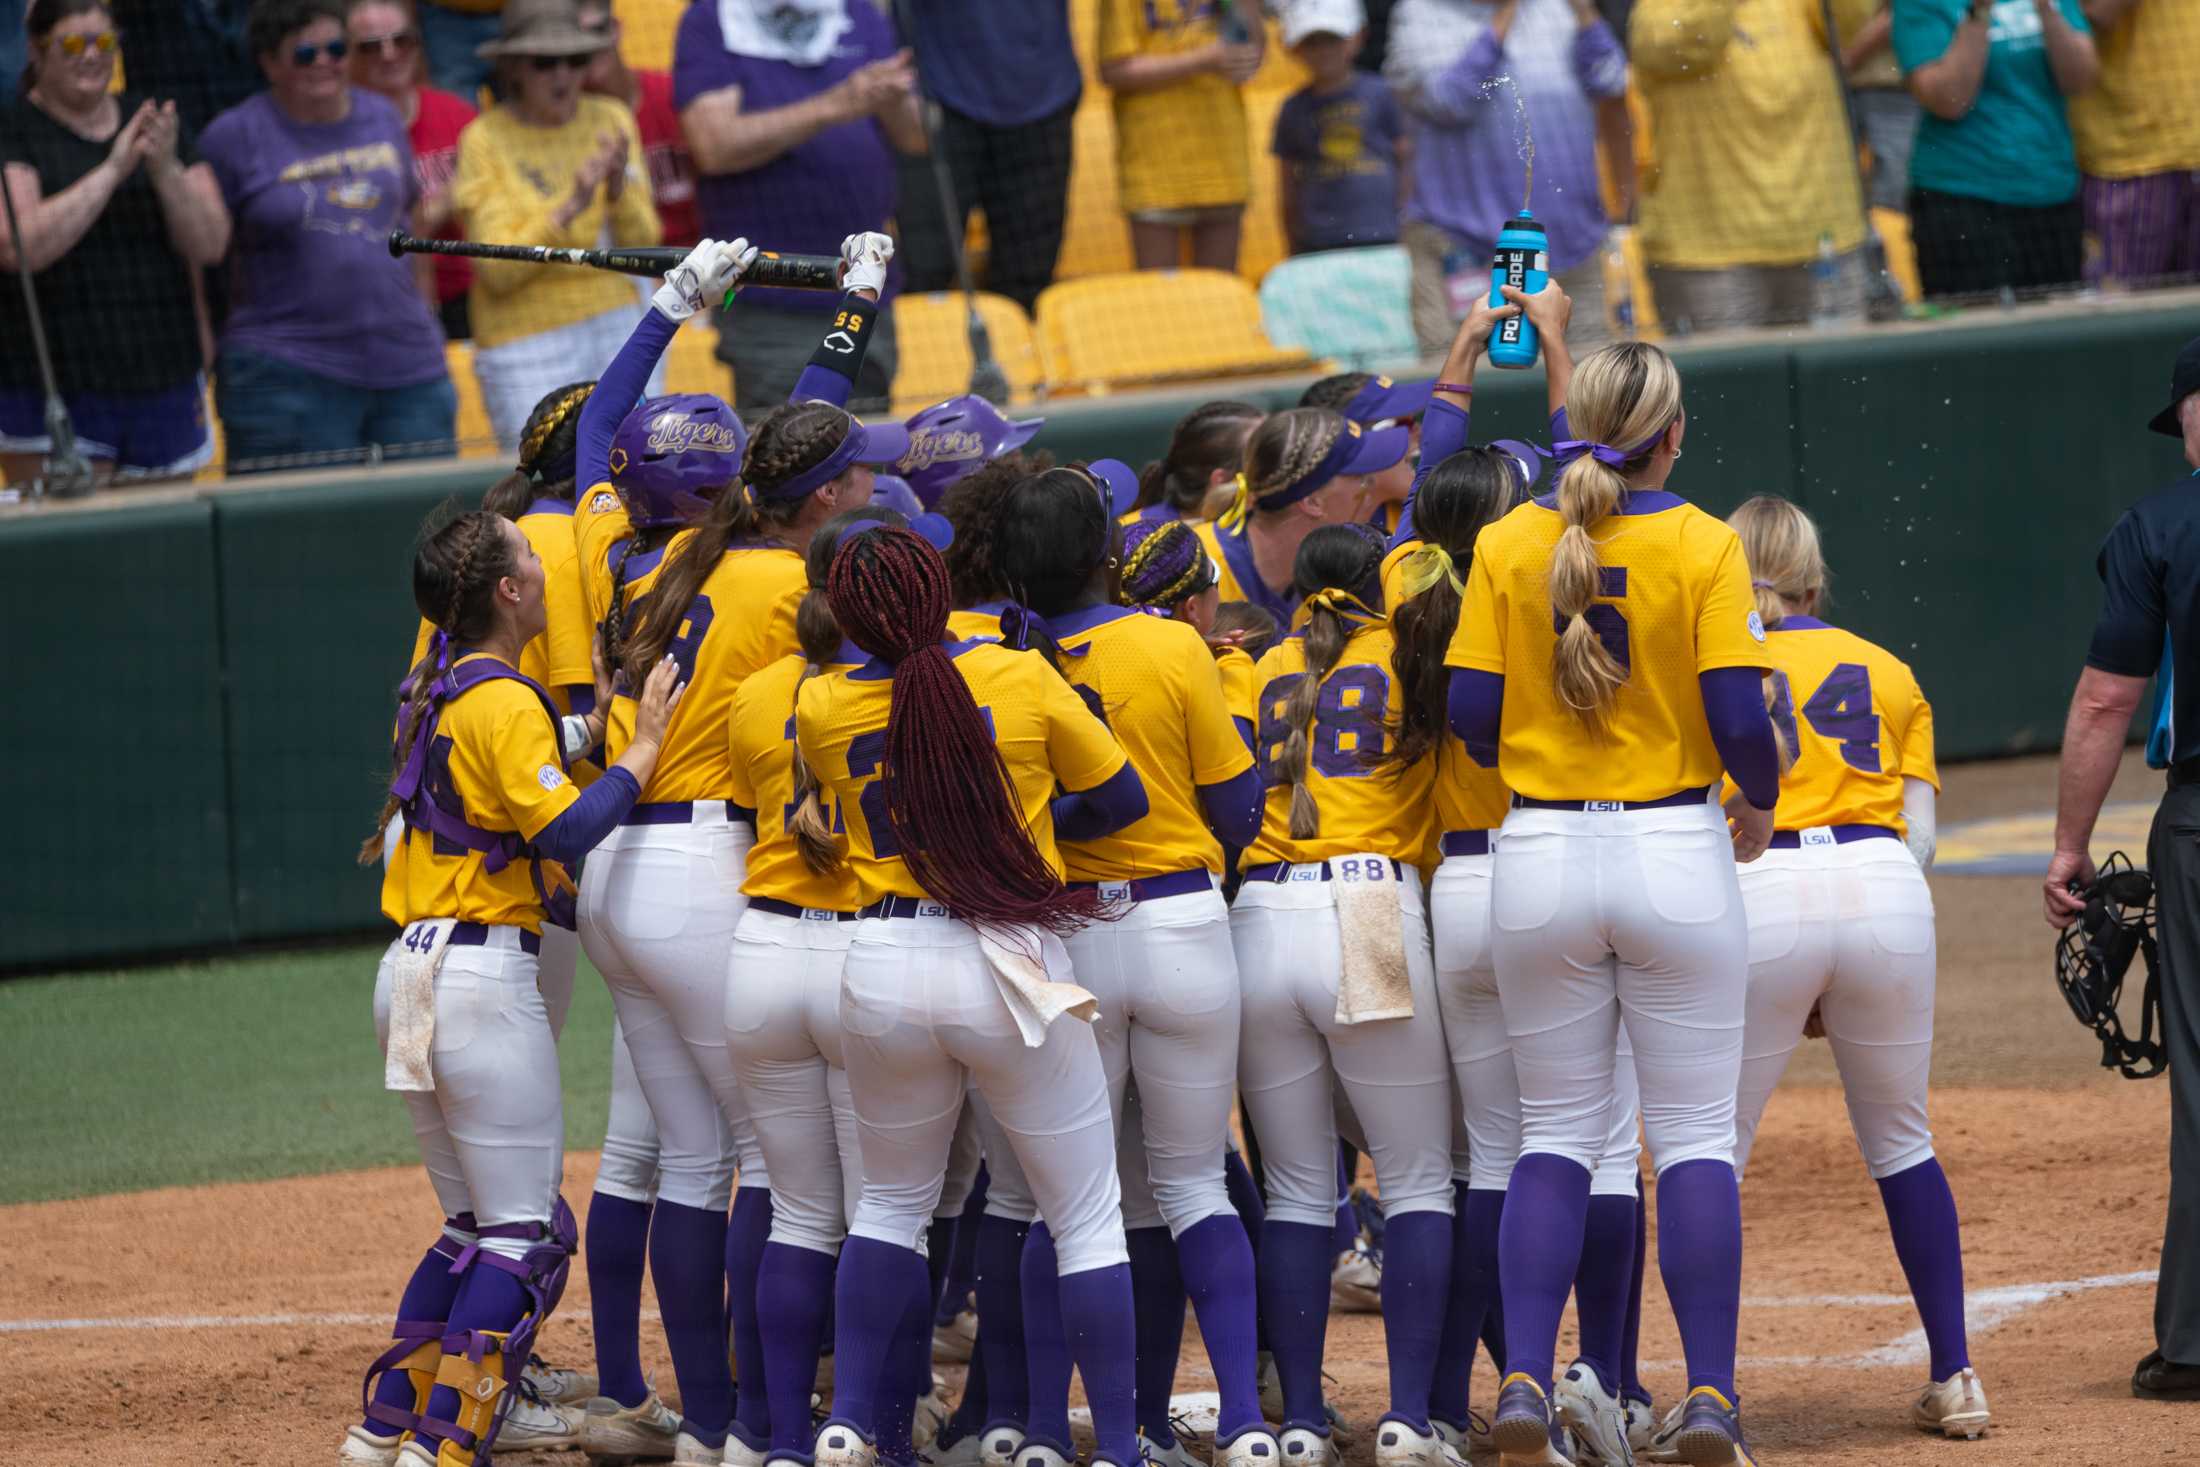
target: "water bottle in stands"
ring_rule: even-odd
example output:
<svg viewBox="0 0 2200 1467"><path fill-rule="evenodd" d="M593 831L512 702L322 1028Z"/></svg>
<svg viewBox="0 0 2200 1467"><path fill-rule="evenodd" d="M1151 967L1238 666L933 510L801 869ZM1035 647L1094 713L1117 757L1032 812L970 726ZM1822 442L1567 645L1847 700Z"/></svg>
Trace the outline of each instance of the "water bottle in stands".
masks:
<svg viewBox="0 0 2200 1467"><path fill-rule="evenodd" d="M1840 318L1836 297L1839 269L1837 254L1830 233L1822 232L1818 238L1817 253L1810 267L1811 323L1814 329L1823 330L1839 326Z"/></svg>
<svg viewBox="0 0 2200 1467"><path fill-rule="evenodd" d="M1548 254L1545 228L1527 209L1507 223L1498 238L1493 259L1489 304L1505 303L1500 287L1508 285L1529 295L1541 290L1548 280ZM1540 349L1536 331L1524 314L1503 321L1492 333L1487 349L1493 366L1514 369L1527 368L1535 363Z"/></svg>

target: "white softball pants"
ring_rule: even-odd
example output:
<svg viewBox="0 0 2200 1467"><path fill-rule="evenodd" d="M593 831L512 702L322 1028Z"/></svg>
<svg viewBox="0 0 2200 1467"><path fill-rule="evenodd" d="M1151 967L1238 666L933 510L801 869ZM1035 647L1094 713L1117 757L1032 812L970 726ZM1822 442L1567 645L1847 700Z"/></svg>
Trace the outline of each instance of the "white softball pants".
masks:
<svg viewBox="0 0 2200 1467"><path fill-rule="evenodd" d="M1088 926L1067 941L1077 981L1098 999L1099 1017L1094 1027L1116 1127L1125 1138L1122 1183L1128 1225L1152 1225L1137 1194L1150 1190L1152 1206L1176 1237L1209 1216L1233 1212L1224 1182L1223 1155L1234 1097L1239 1043L1239 985L1228 910L1218 889L1135 902L1120 919ZM1135 1074L1139 1140L1124 1120L1125 1092Z"/></svg>
<svg viewBox="0 0 2200 1467"><path fill-rule="evenodd" d="M967 1096L966 1107L989 1177L985 1214L1027 1224L1038 1219L1038 1204L1009 1138L982 1096L973 1088ZM1126 1222L1126 1226L1158 1224L1158 1209L1142 1223Z"/></svg>
<svg viewBox="0 0 2200 1467"><path fill-rule="evenodd" d="M1337 1109L1332 1085L1340 1085L1363 1129L1385 1217L1416 1211L1451 1212L1452 1081L1436 990L1426 915L1418 873L1409 866L1396 884L1414 1012L1410 1018L1344 1025L1335 1016L1342 962L1339 922L1329 881L1320 879L1318 863L1309 879L1245 882L1230 913L1242 998L1237 1080L1261 1147L1270 1219L1325 1227L1334 1221L1337 1204ZM1345 861L1391 864L1380 857L1331 858L1332 870Z"/></svg>
<svg viewBox="0 0 2200 1467"><path fill-rule="evenodd" d="M471 1211L481 1225L550 1220L562 1172L563 1114L556 1046L540 987L537 958L521 949L521 928L490 927L486 944L447 947L435 983L435 1019L431 1060L433 1092L402 1092L438 1202L447 1217ZM372 1008L379 1047L387 1052L392 980L402 934L386 950L378 969ZM529 1246L523 1239L482 1239L481 1247L518 1259Z"/></svg>
<svg viewBox="0 0 2200 1467"><path fill-rule="evenodd" d="M657 1193L659 1141L655 1124L615 1012L611 1040L611 1076L607 1125L594 1190L647 1205L653 1203Z"/></svg>
<svg viewBox="0 0 2200 1467"><path fill-rule="evenodd" d="M1615 1055L1622 1026L1632 1045L1649 1148L1658 1170L1696 1159L1732 1160L1747 973L1747 932L1728 830L1718 805L1631 811L1513 810L1495 843L1491 901L1492 959L1521 1098L1521 1151L1565 1156L1593 1172L1611 1145L1618 1092Z"/></svg>
<svg viewBox="0 0 2200 1467"><path fill-rule="evenodd" d="M1842 1080L1854 1133L1873 1178L1887 1178L1933 1156L1927 1101L1936 983L1936 932L1931 893L1922 871L1899 839L1871 840L1770 851L1741 871L1740 888L1748 916L1749 976L1737 1122L1737 1167L1745 1164L1764 1108L1798 1042L1811 1007L1817 1005Z"/></svg>
<svg viewBox="0 0 2200 1467"><path fill-rule="evenodd" d="M856 922L842 985L840 1018L863 1163L863 1188L851 1233L922 1252L926 1227L937 1211L967 1086L975 1085L1054 1235L1062 1275L1127 1262L1107 1084L1091 1025L1066 1017L1052 1023L1039 1047L1025 1046L972 928L943 914Z"/></svg>
<svg viewBox="0 0 2200 1467"><path fill-rule="evenodd" d="M640 1084L659 1132L659 1197L681 1205L724 1211L730 1202L737 1160L748 1186L768 1185L768 1173L746 1115L726 1045L724 995L734 929L746 904L738 890L753 837L748 825L727 820L722 803L697 802L692 823L623 826L593 852L583 869L582 929L590 957L605 977Z"/></svg>
<svg viewBox="0 0 2200 1467"><path fill-rule="evenodd" d="M832 913L800 918L751 908L743 914L734 936L723 1004L723 1029L744 1102L770 1174L774 1209L769 1240L836 1256L861 1189L861 1162L844 1062L838 1009L842 976L853 926Z"/></svg>

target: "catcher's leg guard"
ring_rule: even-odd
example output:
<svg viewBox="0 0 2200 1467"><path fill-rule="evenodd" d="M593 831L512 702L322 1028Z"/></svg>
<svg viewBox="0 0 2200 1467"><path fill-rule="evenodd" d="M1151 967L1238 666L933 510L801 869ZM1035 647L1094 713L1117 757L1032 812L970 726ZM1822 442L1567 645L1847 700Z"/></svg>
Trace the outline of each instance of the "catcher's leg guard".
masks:
<svg viewBox="0 0 2200 1467"><path fill-rule="evenodd" d="M410 1436L419 1426L437 1376L447 1322L441 1319L397 1320L392 1330L395 1343L369 1366L362 1381L362 1413L369 1426L387 1428L380 1434ZM466 1213L445 1220L444 1235L432 1250L455 1262L479 1241L474 1215ZM400 1368L408 1375L412 1395L409 1409L376 1399L379 1383L387 1371Z"/></svg>
<svg viewBox="0 0 2200 1467"><path fill-rule="evenodd" d="M476 1264L494 1267L517 1278L527 1294L526 1312L509 1330L458 1329L442 1334L434 1384L453 1390L459 1401L453 1420L422 1420L423 1431L440 1439L437 1467L469 1467L488 1460L495 1437L516 1398L510 1387L523 1373L536 1333L561 1299L578 1241L577 1220L561 1196L549 1224L532 1222L492 1225L479 1229L480 1240L521 1240L529 1245L518 1259L477 1245L464 1251L452 1267L456 1273Z"/></svg>

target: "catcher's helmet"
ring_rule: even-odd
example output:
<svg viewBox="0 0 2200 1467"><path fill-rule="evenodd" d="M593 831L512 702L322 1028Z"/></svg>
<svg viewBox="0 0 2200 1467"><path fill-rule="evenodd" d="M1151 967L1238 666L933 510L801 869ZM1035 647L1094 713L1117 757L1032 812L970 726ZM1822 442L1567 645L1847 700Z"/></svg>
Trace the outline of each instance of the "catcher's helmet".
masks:
<svg viewBox="0 0 2200 1467"><path fill-rule="evenodd" d="M2160 1009L2160 985L2155 920L2155 887L2150 875L2117 852L2101 868L2093 884L2082 893L2086 903L2078 920L2064 930L2057 947L2056 980L2075 1015L2102 1038L2102 1066L2116 1068L2127 1078L2150 1078L2163 1072L2167 1061L2162 1044L2155 1038ZM2146 973L2136 1038L2127 1036L2117 1010L2125 975L2135 954L2144 956Z"/></svg>

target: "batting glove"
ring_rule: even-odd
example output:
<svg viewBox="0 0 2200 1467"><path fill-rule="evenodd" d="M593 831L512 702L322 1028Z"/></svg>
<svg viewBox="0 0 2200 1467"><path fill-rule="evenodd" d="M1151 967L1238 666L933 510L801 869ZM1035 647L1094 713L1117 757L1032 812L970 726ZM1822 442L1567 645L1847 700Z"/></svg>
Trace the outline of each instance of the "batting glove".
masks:
<svg viewBox="0 0 2200 1467"><path fill-rule="evenodd" d="M883 293L888 266L895 252L894 240L884 233L868 232L847 236L842 245L842 273L841 288L845 292L868 288L876 296Z"/></svg>
<svg viewBox="0 0 2200 1467"><path fill-rule="evenodd" d="M653 306L674 322L684 322L702 310L705 305L723 299L757 256L758 250L742 238L729 241L703 240L669 273L651 298Z"/></svg>

